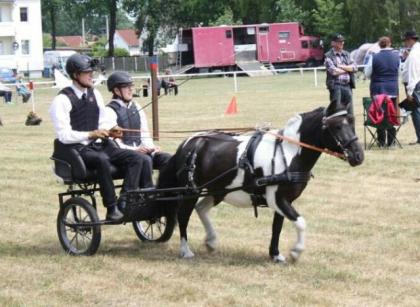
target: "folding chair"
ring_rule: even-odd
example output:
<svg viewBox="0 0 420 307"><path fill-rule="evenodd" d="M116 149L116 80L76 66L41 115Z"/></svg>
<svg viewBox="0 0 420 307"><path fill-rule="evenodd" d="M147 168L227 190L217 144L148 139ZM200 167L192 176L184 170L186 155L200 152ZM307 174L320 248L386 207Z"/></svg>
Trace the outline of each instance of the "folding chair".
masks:
<svg viewBox="0 0 420 307"><path fill-rule="evenodd" d="M378 129L387 130L392 128L396 128L394 139L395 144L402 148L401 144L397 137L398 132L402 124L406 122L406 116L400 116L398 111L397 115L400 125L396 126L389 122L387 117L385 103L383 106L385 114L384 118L382 122L378 124L374 124L370 118L368 114L370 106L373 102L371 97L363 97L362 100L363 106L364 128L364 146L365 150L371 149L375 145L381 147L378 138ZM371 139L368 144L367 139L367 132L369 132ZM395 107L398 108L398 106Z"/></svg>

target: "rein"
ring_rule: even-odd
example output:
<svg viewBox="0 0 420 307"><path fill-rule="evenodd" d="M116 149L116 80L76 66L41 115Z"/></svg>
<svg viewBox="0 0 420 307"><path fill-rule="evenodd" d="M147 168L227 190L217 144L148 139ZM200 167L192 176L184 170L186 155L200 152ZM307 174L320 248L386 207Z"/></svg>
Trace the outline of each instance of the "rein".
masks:
<svg viewBox="0 0 420 307"><path fill-rule="evenodd" d="M257 131L274 136L276 138L317 152L324 153L331 156L338 158L342 160L347 160L345 153L340 153L330 150L326 148L322 148L309 144L305 143L289 137L263 129L247 127L244 128L220 128L208 131L220 132L221 131L237 131L244 132L253 131ZM347 115L347 111L343 110L335 113L329 116L324 116L322 120L323 127L328 128L328 120L340 116ZM202 130L177 130L173 131L160 131L163 133L190 133L205 132ZM357 137L355 137L344 144L342 144L337 140L335 140L340 147L344 150L347 145L357 140ZM121 128L120 131L125 132L142 132L142 129L131 129Z"/></svg>
<svg viewBox="0 0 420 307"><path fill-rule="evenodd" d="M276 133L269 131L265 131L265 133L273 136L277 138L302 147L318 152L327 154L338 158L343 160L347 160L344 154L332 151L326 148L322 148L302 142L292 138Z"/></svg>

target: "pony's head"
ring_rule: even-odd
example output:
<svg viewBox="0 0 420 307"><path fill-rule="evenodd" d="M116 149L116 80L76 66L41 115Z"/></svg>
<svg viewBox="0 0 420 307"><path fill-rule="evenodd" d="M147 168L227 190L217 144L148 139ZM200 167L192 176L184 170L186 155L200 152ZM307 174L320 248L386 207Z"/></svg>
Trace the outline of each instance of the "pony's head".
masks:
<svg viewBox="0 0 420 307"><path fill-rule="evenodd" d="M325 114L322 120L323 132L323 140L324 146L333 151L342 153L346 156L347 160L351 166L356 166L361 164L364 159L364 154L362 146L358 141L358 137L355 133L354 122L354 116L348 113L345 107L333 100L325 111Z"/></svg>

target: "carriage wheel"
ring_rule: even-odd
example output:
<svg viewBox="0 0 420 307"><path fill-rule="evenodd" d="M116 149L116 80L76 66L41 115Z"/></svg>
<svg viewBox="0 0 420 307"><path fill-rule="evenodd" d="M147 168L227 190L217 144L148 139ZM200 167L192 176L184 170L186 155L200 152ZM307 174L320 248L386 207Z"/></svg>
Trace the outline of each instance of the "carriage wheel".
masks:
<svg viewBox="0 0 420 307"><path fill-rule="evenodd" d="M138 237L141 241L160 242L164 242L168 241L171 237L173 233L175 227L176 221L174 215L167 215L169 216L164 216L157 218L152 219L143 221L133 221L133 227Z"/></svg>
<svg viewBox="0 0 420 307"><path fill-rule="evenodd" d="M83 223L98 222L99 220L96 210L87 200L79 197L72 197L65 202L59 211L57 219L57 231L60 242L64 250L71 255L94 255L98 248L101 240L101 230L99 225L85 226L77 226L78 223Z"/></svg>

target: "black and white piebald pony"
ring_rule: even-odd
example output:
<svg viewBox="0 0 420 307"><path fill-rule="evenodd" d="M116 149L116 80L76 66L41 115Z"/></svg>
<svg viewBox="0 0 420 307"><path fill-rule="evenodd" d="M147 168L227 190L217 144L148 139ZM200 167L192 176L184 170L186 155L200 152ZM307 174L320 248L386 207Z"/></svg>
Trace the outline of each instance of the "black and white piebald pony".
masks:
<svg viewBox="0 0 420 307"><path fill-rule="evenodd" d="M166 167L160 172L158 187L161 188L205 185L209 195L201 198L195 197L183 201L179 205L178 218L181 240L180 255L184 258L195 257L187 242L187 226L194 207L206 231L205 243L210 250L217 248L217 237L208 215L209 209L223 201L238 207L253 208L253 198L250 191L249 173L239 166L244 151L249 150L248 145L251 135L240 135L236 136L222 133L207 133L193 136L182 143ZM279 253L279 239L284 217L294 223L297 233L297 240L290 253L292 260L297 260L305 247L305 220L292 205L293 201L299 197L307 185L307 180L300 179L307 178L318 159L321 153L286 141L276 142L276 137L266 132L257 145L252 158L253 170L257 177L284 174L291 174L299 180L281 180L263 188L261 198L274 212L271 243L269 249L270 257L276 262L286 262L285 257ZM332 102L327 109L319 108L307 113L297 115L290 119L281 133L285 136L309 144L345 154L349 165L356 166L363 162L364 154L355 134L353 120L344 109Z"/></svg>

